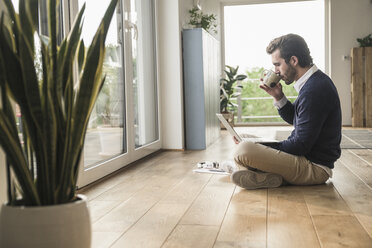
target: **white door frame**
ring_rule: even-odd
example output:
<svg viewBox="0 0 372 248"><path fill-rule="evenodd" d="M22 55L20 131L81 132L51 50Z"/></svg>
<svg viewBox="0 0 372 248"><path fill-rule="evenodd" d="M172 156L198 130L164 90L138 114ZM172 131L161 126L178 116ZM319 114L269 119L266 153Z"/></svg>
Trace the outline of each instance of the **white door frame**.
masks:
<svg viewBox="0 0 372 248"><path fill-rule="evenodd" d="M158 132L158 139L151 143L144 145L139 148L135 148L135 139L133 101L133 95L131 61L132 56L131 41L131 29L126 34L122 31L123 48L125 56L123 56L125 68L123 73L125 82L124 89L125 87L125 122L126 132L123 136L126 140L126 144L127 152L113 158L97 164L88 168L84 168L84 153L82 153L82 157L80 164L78 187L80 188L97 180L120 169L141 158L161 149L160 117L159 84L158 73L156 73L157 89ZM78 1L74 0L70 0L68 5L65 1L60 1L64 3L63 7L66 12L74 19L78 12ZM128 9L130 2L126 0L120 0L123 12L121 21L124 24L128 15L125 10ZM154 4L155 12L154 14L156 18L156 0ZM156 31L155 32L155 41L157 41ZM157 55L156 57L155 66L157 66ZM71 27L65 27L66 30ZM158 48L156 43L155 49ZM72 19L69 23L73 23ZM156 67L156 72L158 71Z"/></svg>

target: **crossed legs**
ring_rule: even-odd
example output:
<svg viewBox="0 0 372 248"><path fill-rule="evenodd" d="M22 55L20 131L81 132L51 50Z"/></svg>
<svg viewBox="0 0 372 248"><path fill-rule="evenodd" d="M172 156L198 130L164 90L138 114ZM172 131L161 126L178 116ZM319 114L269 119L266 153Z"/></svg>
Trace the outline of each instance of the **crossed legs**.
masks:
<svg viewBox="0 0 372 248"><path fill-rule="evenodd" d="M254 168L264 172L274 173L281 176L285 182L296 185L312 185L325 183L329 177L325 170L313 164L303 156L297 156L280 151L264 145L250 142L241 142L238 146L235 152L234 159L237 164L248 169Z"/></svg>

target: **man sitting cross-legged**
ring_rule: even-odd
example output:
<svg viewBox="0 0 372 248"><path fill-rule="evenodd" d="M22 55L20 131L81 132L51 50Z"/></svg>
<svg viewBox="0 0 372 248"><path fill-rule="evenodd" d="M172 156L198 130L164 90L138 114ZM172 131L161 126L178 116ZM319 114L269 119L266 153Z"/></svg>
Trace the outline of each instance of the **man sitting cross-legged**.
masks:
<svg viewBox="0 0 372 248"><path fill-rule="evenodd" d="M313 64L307 44L303 38L294 34L289 34L274 39L267 48L267 53L271 55L272 62L275 67L275 73L279 74L284 82L288 85L296 81L293 86L299 94L296 100L292 103L285 97L280 83L271 88L263 84L259 86L274 98L274 104L277 108L280 115L286 122L293 125L294 129L288 139L268 146L249 142L238 142L235 137L235 143L239 143L234 156L235 163L248 169L234 172L231 176L232 181L238 186L249 189L277 187L285 183L297 185L309 185L325 183L332 174L333 163L340 157L341 151L340 147L341 137L341 113L340 102L337 90L331 79Z"/></svg>

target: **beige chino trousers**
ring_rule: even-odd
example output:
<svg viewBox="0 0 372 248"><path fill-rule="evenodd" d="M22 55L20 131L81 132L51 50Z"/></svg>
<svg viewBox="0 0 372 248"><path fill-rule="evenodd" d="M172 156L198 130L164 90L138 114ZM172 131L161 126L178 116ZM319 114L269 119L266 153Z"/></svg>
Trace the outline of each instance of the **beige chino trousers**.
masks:
<svg viewBox="0 0 372 248"><path fill-rule="evenodd" d="M313 164L303 156L298 156L283 152L264 145L250 142L241 142L237 147L234 156L235 162L240 166L247 168L251 167L265 172L269 172L281 175L286 182L295 185L312 185L325 183L329 177L328 173L320 167Z"/></svg>

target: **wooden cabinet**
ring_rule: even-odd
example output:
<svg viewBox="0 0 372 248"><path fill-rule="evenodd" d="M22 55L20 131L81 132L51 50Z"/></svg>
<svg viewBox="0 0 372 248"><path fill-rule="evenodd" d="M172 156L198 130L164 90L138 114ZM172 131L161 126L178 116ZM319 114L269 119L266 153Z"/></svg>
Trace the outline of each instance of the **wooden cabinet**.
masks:
<svg viewBox="0 0 372 248"><path fill-rule="evenodd" d="M185 120L185 143L186 149L195 150L205 149L208 145L212 143L218 138L220 133L219 122L215 114L219 112L219 87L220 69L219 42L207 32L200 27L195 29L187 29L183 30L182 40L183 48L183 65Z"/></svg>
<svg viewBox="0 0 372 248"><path fill-rule="evenodd" d="M352 108L352 127L372 127L372 47L359 47L357 48L352 48L351 52L352 60L352 78L351 82Z"/></svg>

